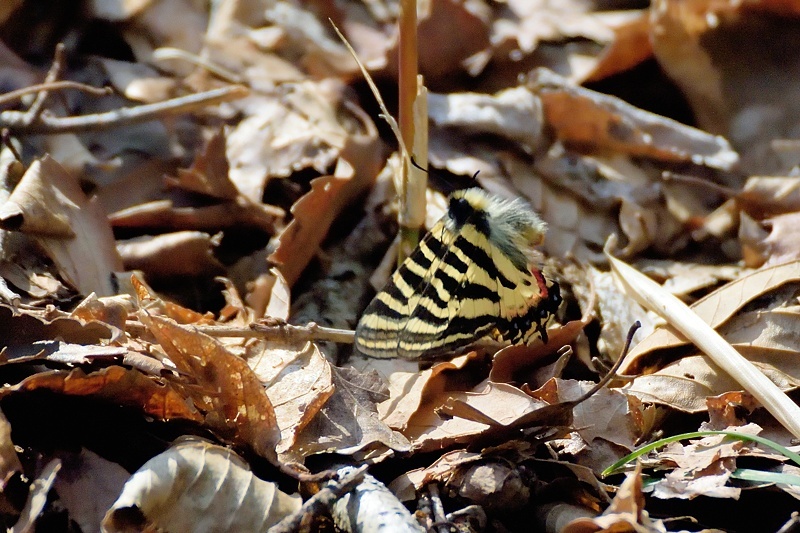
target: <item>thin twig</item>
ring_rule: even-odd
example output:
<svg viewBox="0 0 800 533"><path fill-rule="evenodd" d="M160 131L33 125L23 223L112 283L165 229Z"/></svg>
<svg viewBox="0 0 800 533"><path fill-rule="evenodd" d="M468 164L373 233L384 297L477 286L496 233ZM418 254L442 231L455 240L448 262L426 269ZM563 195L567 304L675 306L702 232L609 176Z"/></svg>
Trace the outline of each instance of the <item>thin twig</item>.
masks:
<svg viewBox="0 0 800 533"><path fill-rule="evenodd" d="M100 88L68 80L62 80L49 83L44 83L33 85L5 93L0 96L0 105L6 105L19 99L28 94L41 91L40 95L50 91L55 91L67 89L76 89L93 95L102 96L108 95L113 93L112 87L104 87Z"/></svg>
<svg viewBox="0 0 800 533"><path fill-rule="evenodd" d="M11 135L8 129L4 128L0 130L0 135L3 146L10 150L14 157L18 162L23 161L18 151L12 142Z"/></svg>
<svg viewBox="0 0 800 533"><path fill-rule="evenodd" d="M283 323L261 323L253 323L250 327L215 325L191 325L196 331L217 338L259 338L267 340L277 340L296 343L312 341L327 341L343 343L353 343L355 333L351 330L328 328L312 323L305 326L299 326ZM137 321L128 320L124 329L130 333L141 335L147 331L143 324Z"/></svg>
<svg viewBox="0 0 800 533"><path fill-rule="evenodd" d="M431 483L426 486L430 496L434 524L431 529L439 533L449 533L449 526L446 522L446 517L444 512L444 508L439 491L438 485L435 483Z"/></svg>
<svg viewBox="0 0 800 533"><path fill-rule="evenodd" d="M152 60L156 62L176 59L185 61L199 67L203 68L223 80L231 83L240 84L245 82L243 77L207 59L191 53L185 50L169 47L163 47L155 50L152 55Z"/></svg>
<svg viewBox="0 0 800 533"><path fill-rule="evenodd" d="M617 376L617 372L629 351L635 334L641 326L641 322L637 320L629 329L624 347L621 354L606 375L603 376L595 386L580 397L574 401L574 407L585 401L611 382Z"/></svg>
<svg viewBox="0 0 800 533"><path fill-rule="evenodd" d="M71 133L112 128L159 119L164 116L185 113L211 105L244 97L249 94L249 90L242 86L230 86L176 98L157 103L123 108L113 111L83 116L57 117L45 115L39 116L32 125L25 122L26 113L15 111L5 111L0 114L0 128L7 128L14 133Z"/></svg>
<svg viewBox="0 0 800 533"><path fill-rule="evenodd" d="M49 95L49 90L41 90L30 107L23 115L23 121L25 125L30 125L38 121L44 108L44 105ZM58 43L55 49L53 62L44 81L45 84L51 84L57 81L60 76L63 64L65 47L63 43Z"/></svg>
<svg viewBox="0 0 800 533"><path fill-rule="evenodd" d="M255 323L250 326L253 330L261 333L261 336L270 340L282 340L289 342L328 341L342 343L353 343L355 332L350 330L322 327L313 322L305 326L298 326L284 323L280 324L272 324L271 323Z"/></svg>

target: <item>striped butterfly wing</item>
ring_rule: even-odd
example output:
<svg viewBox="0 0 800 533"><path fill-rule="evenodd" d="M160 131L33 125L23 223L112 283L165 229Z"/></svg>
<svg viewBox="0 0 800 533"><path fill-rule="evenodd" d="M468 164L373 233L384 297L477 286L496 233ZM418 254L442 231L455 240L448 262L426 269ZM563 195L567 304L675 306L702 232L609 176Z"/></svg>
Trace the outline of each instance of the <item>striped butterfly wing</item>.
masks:
<svg viewBox="0 0 800 533"><path fill-rule="evenodd" d="M451 288L447 283L448 277L445 273L449 270L444 261L453 242L453 236L441 220L431 230L367 307L356 328L356 348L362 353L371 357L400 357L415 359L432 348L436 338L449 321Z"/></svg>
<svg viewBox="0 0 800 533"><path fill-rule="evenodd" d="M447 215L435 225L367 308L356 329L356 347L361 353L373 357L400 357L411 359L436 356L470 344L474 341L488 335L505 338L513 343L528 342L538 334L547 343L545 323L561 302L557 284L547 281L525 254L530 245L541 241L543 225L534 215L515 204L491 199L480 191L469 190L453 197Z"/></svg>
<svg viewBox="0 0 800 533"><path fill-rule="evenodd" d="M473 254L464 233L469 226L465 226L457 235L445 229L431 233L419 246L429 282L422 287L418 301L412 301L409 307L410 314L405 328L401 331L398 354L402 357L412 359L435 356L464 346L488 334L494 327L499 311L499 297L493 283Z"/></svg>

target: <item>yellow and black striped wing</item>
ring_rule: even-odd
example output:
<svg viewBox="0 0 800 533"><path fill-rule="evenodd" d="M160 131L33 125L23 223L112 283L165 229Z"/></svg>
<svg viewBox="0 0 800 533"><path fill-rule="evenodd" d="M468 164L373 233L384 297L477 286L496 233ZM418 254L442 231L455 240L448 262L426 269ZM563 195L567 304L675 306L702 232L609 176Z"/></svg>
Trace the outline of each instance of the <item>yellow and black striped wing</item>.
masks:
<svg viewBox="0 0 800 533"><path fill-rule="evenodd" d="M488 221L488 211L482 210L484 196L466 197L477 205L469 203L453 206L446 216L433 227L410 257L403 263L366 309L357 327L355 344L358 351L370 357L399 357L410 359L433 357L466 346L487 335L503 337L513 342L529 342L537 333L546 341L544 323L560 304L557 284L547 283L539 271L513 253L509 253L509 238L500 239L492 227L499 228L498 221ZM462 218L459 209L466 210L467 216ZM517 211L512 211L511 220Z"/></svg>
<svg viewBox="0 0 800 533"><path fill-rule="evenodd" d="M361 353L373 357L401 357L415 360L425 354L444 352L450 346L467 344L476 337L474 333L470 335L461 330L466 316L460 318L458 293L473 286L468 280L473 262L454 246L457 237L440 220L425 237L410 257L405 261L366 309L356 329L356 347ZM489 293L497 301L498 296L480 286L481 291Z"/></svg>

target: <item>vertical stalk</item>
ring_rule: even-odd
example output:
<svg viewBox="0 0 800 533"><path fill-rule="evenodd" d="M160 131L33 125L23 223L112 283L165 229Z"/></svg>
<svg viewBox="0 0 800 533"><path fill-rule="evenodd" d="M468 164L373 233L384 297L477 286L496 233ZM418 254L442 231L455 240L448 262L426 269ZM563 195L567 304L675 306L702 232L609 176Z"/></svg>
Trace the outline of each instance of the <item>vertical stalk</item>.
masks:
<svg viewBox="0 0 800 533"><path fill-rule="evenodd" d="M398 105L399 127L404 145L416 151L415 139L416 131L414 106L418 90L417 0L400 0L398 63L398 75L399 101ZM400 229L400 245L398 249L398 264L402 262L417 245L419 238L419 228L424 224L426 182L421 188L416 180L418 173L409 168L409 161L404 160L398 193L400 201L399 223Z"/></svg>

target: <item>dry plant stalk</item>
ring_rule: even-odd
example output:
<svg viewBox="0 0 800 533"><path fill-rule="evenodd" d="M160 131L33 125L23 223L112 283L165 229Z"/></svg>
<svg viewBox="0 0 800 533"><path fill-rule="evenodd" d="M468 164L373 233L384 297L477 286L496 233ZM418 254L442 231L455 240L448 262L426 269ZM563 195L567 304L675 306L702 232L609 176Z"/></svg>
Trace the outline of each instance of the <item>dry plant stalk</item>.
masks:
<svg viewBox="0 0 800 533"><path fill-rule="evenodd" d="M413 127L411 145L406 139L404 132L389 112L374 82L353 48L333 22L330 21L335 31L355 60L379 105L381 112L380 116L386 120L398 142L398 148L402 161L398 175L394 176L395 187L398 193L400 207L399 211L400 243L398 254L398 266L416 248L419 238L419 229L424 225L426 205L427 176L424 171L414 168L407 146L411 146L418 159L424 164L423 169L427 164L427 142L428 138L427 121L427 90L421 82L421 77L416 75L416 54L414 58L413 96L409 113L402 111L407 96L401 96L400 109L400 117L409 116ZM414 20L413 35L416 43L416 6L414 6ZM400 91L410 91L401 82Z"/></svg>
<svg viewBox="0 0 800 533"><path fill-rule="evenodd" d="M427 168L427 102L422 101L428 97L418 73L417 0L400 0L398 63L399 115L400 131L405 145L412 147L414 157L422 168ZM419 240L419 232L425 221L427 178L424 172L404 159L404 163L401 168L400 186L398 190L400 201L399 223L400 229L400 245L398 249L398 266L416 247Z"/></svg>
<svg viewBox="0 0 800 533"><path fill-rule="evenodd" d="M661 287L657 283L622 261L615 258L606 251L613 272L627 293L648 309L658 314L707 355L714 363L725 371L760 402L782 425L796 437L800 438L800 408L752 363L735 350L719 333L707 324L685 304Z"/></svg>

